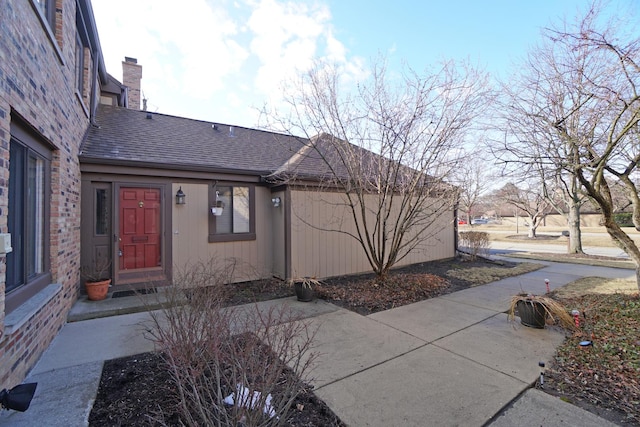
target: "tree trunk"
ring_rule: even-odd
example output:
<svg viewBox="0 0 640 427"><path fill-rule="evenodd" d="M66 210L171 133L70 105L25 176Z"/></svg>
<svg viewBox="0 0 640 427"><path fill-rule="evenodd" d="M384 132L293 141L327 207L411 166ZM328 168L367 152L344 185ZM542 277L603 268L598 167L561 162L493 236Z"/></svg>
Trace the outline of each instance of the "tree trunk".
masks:
<svg viewBox="0 0 640 427"><path fill-rule="evenodd" d="M568 253L572 254L575 253L584 253L583 251L581 238L580 217L580 208L579 204L572 203L569 207L568 219L567 220L569 231L569 238Z"/></svg>
<svg viewBox="0 0 640 427"><path fill-rule="evenodd" d="M544 215L540 215L536 212L537 213L529 214L529 225L528 238L532 239L536 238L536 232L538 227L542 222L544 218Z"/></svg>
<svg viewBox="0 0 640 427"><path fill-rule="evenodd" d="M639 292L640 290L640 250L633 240L624 232L614 220L611 216L610 218L605 218L605 227L607 231L613 239L619 246L622 249L627 253L636 266L636 282Z"/></svg>

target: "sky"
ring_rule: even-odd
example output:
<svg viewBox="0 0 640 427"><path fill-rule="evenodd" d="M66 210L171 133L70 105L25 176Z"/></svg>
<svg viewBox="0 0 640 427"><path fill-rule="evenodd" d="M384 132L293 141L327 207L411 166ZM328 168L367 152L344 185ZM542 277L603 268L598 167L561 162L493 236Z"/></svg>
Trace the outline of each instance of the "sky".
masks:
<svg viewBox="0 0 640 427"><path fill-rule="evenodd" d="M339 65L356 80L365 77L370 63L383 55L392 70L406 65L419 72L445 59L466 60L503 79L508 77L513 67L540 38L541 29L571 19L589 5L587 0L427 0L420 1L336 0L299 1L261 0L91 0L107 71L121 81L124 56L136 58L143 69L142 90L150 111L237 126L254 127L261 125L260 109L282 105L282 94L289 80L309 67L315 59L328 60ZM606 9L613 16L640 18L640 0L611 0Z"/></svg>

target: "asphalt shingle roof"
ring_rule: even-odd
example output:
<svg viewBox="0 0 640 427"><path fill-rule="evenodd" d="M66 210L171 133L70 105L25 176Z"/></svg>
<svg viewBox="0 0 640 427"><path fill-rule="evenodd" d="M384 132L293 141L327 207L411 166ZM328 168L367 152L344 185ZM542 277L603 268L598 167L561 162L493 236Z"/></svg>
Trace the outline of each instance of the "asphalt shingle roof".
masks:
<svg viewBox="0 0 640 427"><path fill-rule="evenodd" d="M137 162L168 167L203 168L219 171L255 172L260 175L270 174L280 168L303 147L305 140L290 136L271 132L190 119L167 115L104 105L99 105L95 121L98 126L91 126L88 130L81 148L80 159L86 161L117 163L115 162Z"/></svg>

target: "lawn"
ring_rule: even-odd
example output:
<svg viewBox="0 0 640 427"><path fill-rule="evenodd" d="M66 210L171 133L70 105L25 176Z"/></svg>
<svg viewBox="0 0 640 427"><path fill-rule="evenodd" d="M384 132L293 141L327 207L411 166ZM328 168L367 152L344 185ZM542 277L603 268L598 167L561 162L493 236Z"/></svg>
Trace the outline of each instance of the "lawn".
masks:
<svg viewBox="0 0 640 427"><path fill-rule="evenodd" d="M562 231L566 230L566 227L538 227L537 231L538 239L527 239L528 228L521 226L517 233L514 225L508 226L489 224L488 225L468 226L460 226L458 230L462 231L475 230L488 232L491 241L507 241L524 240L528 243L553 244L566 245L567 238L561 235ZM617 247L603 227L582 227L582 246L609 247ZM623 229L626 233L630 235L639 246L640 244L640 233L632 228L628 227Z"/></svg>

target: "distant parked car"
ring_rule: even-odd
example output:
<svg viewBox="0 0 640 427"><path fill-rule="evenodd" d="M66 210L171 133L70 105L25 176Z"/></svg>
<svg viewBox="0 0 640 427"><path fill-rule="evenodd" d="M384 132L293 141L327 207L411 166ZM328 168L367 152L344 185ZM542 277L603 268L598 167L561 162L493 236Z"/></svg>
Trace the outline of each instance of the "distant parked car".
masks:
<svg viewBox="0 0 640 427"><path fill-rule="evenodd" d="M458 222L458 224L461 225L466 225L467 223L468 222L464 219L460 219L459 217Z"/></svg>
<svg viewBox="0 0 640 427"><path fill-rule="evenodd" d="M471 221L471 225L475 225L486 224L490 221L489 220L484 218L473 218Z"/></svg>

